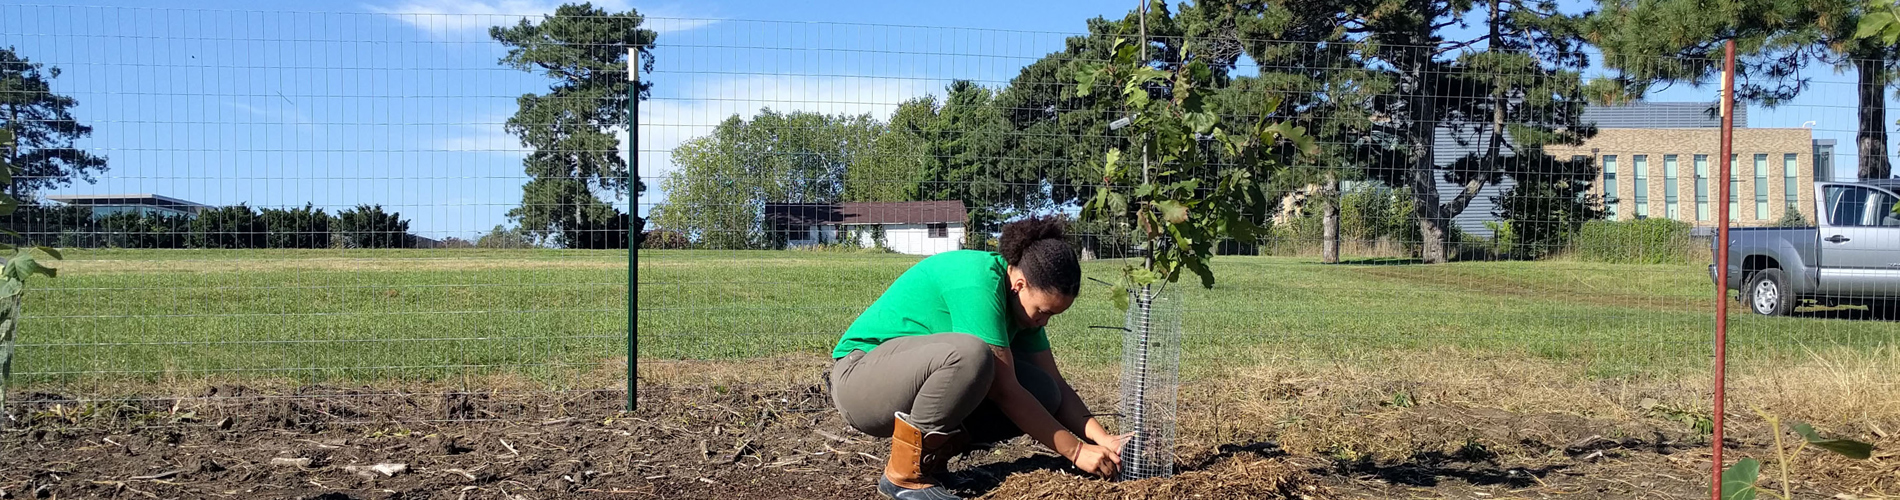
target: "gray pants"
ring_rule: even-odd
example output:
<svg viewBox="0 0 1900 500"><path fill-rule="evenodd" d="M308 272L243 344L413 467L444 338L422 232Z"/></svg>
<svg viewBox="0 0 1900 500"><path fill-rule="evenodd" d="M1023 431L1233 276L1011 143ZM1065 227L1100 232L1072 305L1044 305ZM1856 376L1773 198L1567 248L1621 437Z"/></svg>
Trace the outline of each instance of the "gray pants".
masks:
<svg viewBox="0 0 1900 500"><path fill-rule="evenodd" d="M870 436L889 437L893 430L895 412L908 413L914 425L924 432L947 432L961 427L975 444L1000 442L1023 434L986 395L993 378L994 361L988 344L973 336L956 332L895 338L867 352L859 350L835 361L830 373L832 401L847 423ZM1059 408L1063 398L1054 378L1027 360L1027 354L1017 350L1014 363L1017 380L1053 415Z"/></svg>

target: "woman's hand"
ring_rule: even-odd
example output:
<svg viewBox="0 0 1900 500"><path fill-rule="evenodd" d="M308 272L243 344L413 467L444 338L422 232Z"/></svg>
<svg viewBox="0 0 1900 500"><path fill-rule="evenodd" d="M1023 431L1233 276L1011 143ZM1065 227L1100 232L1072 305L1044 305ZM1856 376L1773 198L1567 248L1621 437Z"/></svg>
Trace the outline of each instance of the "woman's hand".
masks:
<svg viewBox="0 0 1900 500"><path fill-rule="evenodd" d="M1107 450L1119 458L1121 447L1135 434L1132 432L1119 435L1109 435L1104 432L1099 434L1090 436L1090 439Z"/></svg>
<svg viewBox="0 0 1900 500"><path fill-rule="evenodd" d="M1103 446L1085 443L1080 445L1072 461L1077 467L1085 472L1104 478L1114 478L1118 473L1120 457L1118 451L1112 451Z"/></svg>

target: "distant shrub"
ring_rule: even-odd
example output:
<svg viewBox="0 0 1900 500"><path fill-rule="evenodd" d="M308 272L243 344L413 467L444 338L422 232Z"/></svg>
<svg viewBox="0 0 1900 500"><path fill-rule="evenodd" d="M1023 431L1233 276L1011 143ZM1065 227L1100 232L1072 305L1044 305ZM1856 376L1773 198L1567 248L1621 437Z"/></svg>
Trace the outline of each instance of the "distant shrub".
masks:
<svg viewBox="0 0 1900 500"><path fill-rule="evenodd" d="M1680 221L1652 218L1632 221L1594 221L1584 224L1572 242L1571 253L1575 259L1597 262L1631 264L1665 264L1689 262L1692 248L1691 225Z"/></svg>

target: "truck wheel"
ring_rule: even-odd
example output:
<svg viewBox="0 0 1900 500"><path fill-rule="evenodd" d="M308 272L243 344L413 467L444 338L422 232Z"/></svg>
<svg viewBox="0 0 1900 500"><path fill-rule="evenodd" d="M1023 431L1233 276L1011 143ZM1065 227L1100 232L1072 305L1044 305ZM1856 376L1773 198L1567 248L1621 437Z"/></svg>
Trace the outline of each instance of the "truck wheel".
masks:
<svg viewBox="0 0 1900 500"><path fill-rule="evenodd" d="M1798 301L1789 285L1786 274L1780 269L1771 268L1758 271L1749 279L1743 293L1743 302L1749 306L1751 310L1757 314L1769 316L1785 316L1793 311Z"/></svg>

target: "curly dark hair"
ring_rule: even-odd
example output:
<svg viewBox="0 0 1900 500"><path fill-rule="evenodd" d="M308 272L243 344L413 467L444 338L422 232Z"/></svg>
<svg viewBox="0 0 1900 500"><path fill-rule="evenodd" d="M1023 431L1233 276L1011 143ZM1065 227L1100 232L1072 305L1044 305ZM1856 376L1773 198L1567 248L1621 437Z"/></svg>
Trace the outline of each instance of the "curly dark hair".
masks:
<svg viewBox="0 0 1900 500"><path fill-rule="evenodd" d="M1000 244L1001 253L1010 266L1021 269L1031 286L1073 297L1080 292L1081 273L1075 250L1065 237L1066 220L1057 216L1045 216L1026 219L1005 225L1002 229Z"/></svg>

